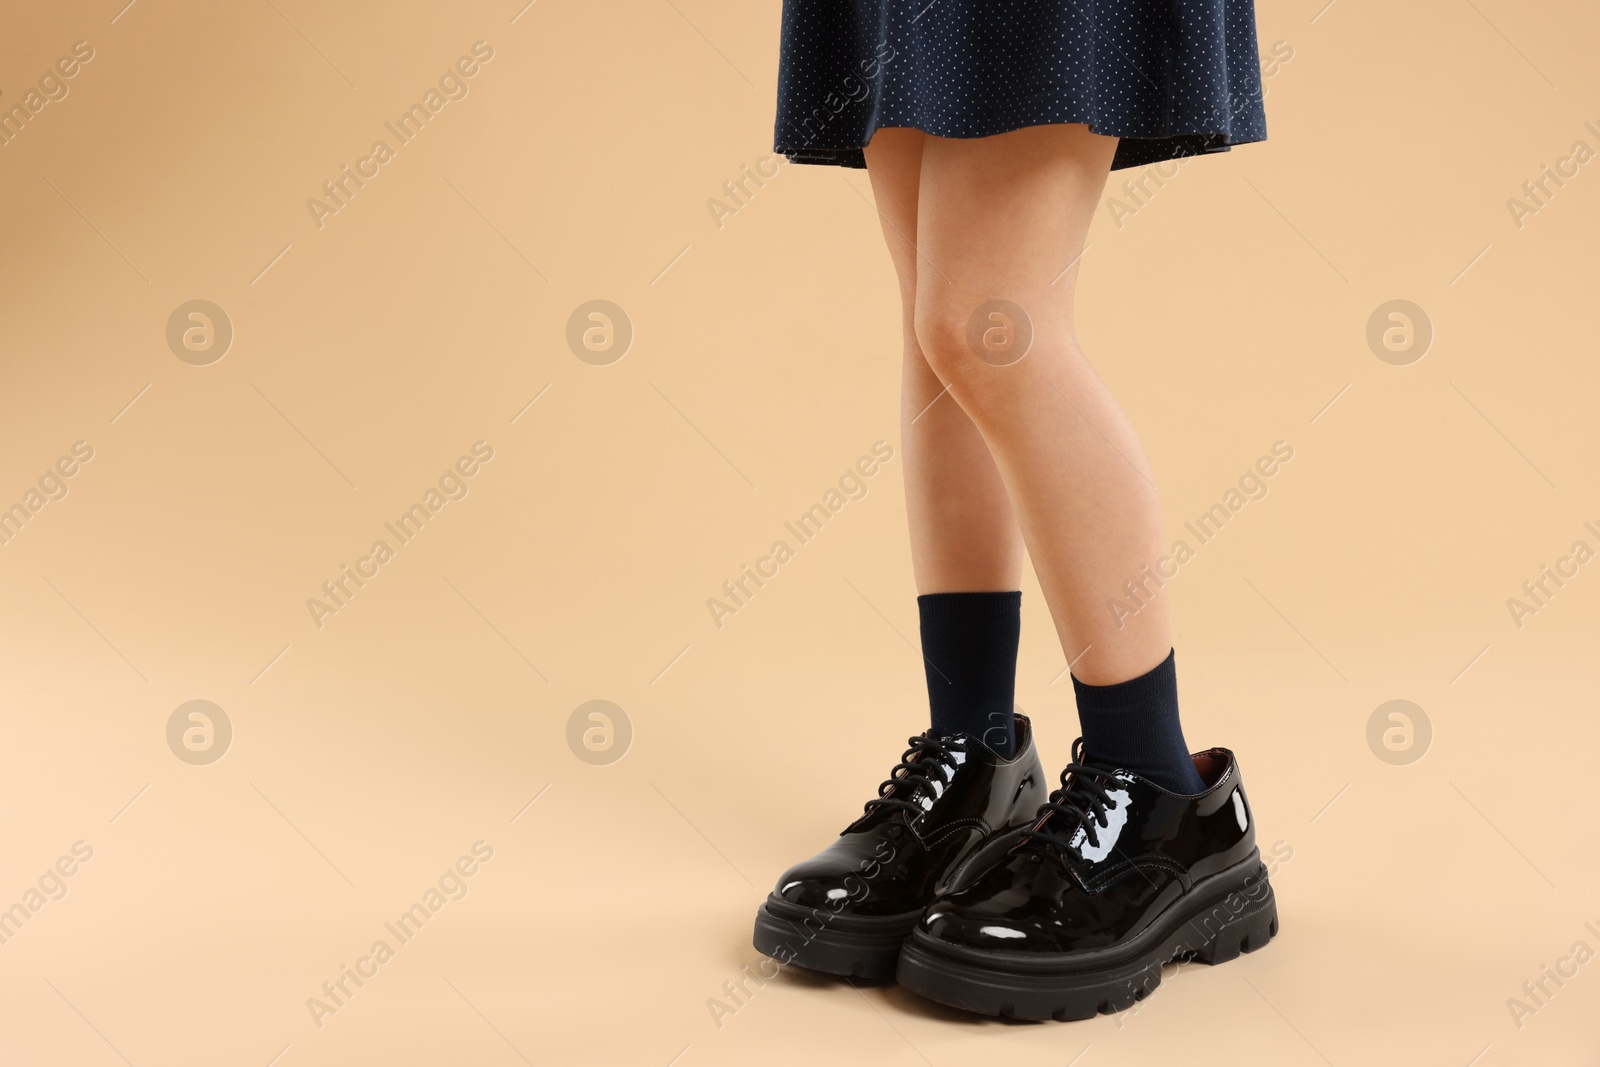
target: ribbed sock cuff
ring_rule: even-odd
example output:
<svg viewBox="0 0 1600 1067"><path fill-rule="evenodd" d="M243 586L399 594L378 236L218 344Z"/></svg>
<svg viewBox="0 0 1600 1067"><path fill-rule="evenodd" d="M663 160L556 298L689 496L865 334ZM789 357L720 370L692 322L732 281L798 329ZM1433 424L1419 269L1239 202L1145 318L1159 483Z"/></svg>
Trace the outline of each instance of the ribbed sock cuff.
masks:
<svg viewBox="0 0 1600 1067"><path fill-rule="evenodd" d="M1174 648L1162 662L1143 675L1121 682L1102 686L1083 683L1074 675L1072 679L1076 702L1080 709L1113 710L1137 704L1146 704L1154 700L1163 700L1176 689L1175 662Z"/></svg>
<svg viewBox="0 0 1600 1067"><path fill-rule="evenodd" d="M1127 770L1172 791L1188 796L1203 791L1204 785L1189 754L1180 722L1175 665L1175 651L1170 651L1167 657L1153 669L1135 678L1105 686L1088 685L1072 677L1083 737L1085 760L1096 767Z"/></svg>

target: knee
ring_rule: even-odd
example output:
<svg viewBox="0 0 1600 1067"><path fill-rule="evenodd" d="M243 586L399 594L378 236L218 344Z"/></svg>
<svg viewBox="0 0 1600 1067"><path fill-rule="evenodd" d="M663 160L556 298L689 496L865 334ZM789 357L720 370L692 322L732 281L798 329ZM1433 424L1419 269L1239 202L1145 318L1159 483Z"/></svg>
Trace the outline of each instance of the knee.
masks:
<svg viewBox="0 0 1600 1067"><path fill-rule="evenodd" d="M1005 404L1007 396L1021 386L1022 368L1017 366L1019 346L1031 344L1030 324L1016 321L1004 312L979 306L966 306L956 299L919 297L913 317L915 336L928 365L957 400L976 419L987 411Z"/></svg>
<svg viewBox="0 0 1600 1067"><path fill-rule="evenodd" d="M943 383L955 388L971 376L978 361L970 349L967 338L969 313L963 314L958 303L944 298L932 297L924 291L915 302L912 317L913 332L924 358Z"/></svg>

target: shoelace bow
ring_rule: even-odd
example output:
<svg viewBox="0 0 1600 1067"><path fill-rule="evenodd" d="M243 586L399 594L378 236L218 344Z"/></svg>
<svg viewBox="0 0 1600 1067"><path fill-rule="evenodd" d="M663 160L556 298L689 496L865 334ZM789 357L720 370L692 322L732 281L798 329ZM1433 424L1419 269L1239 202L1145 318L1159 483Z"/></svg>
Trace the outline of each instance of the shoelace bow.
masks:
<svg viewBox="0 0 1600 1067"><path fill-rule="evenodd" d="M1026 832L1022 841L1040 840L1067 852L1072 846L1071 831L1080 825L1084 829L1088 843L1093 847L1099 847L1098 829L1108 827L1107 810L1114 807L1108 791L1114 772L1082 764L1084 744L1081 737L1074 742L1071 761L1061 773L1061 787L1051 793L1048 800L1039 810L1035 828ZM1060 824L1068 828L1066 835L1044 829L1053 816L1060 816Z"/></svg>
<svg viewBox="0 0 1600 1067"><path fill-rule="evenodd" d="M888 796L890 790L900 786L920 785L930 794L934 793L935 779L929 776L937 771L941 772L936 780L940 786L948 785L942 773L946 754L964 749L963 741L924 735L914 735L908 739L909 746L886 780L880 785L877 798L867 802L863 810L870 813L875 809L901 809L920 816L925 810L919 802L904 795L916 791L908 788L901 796Z"/></svg>

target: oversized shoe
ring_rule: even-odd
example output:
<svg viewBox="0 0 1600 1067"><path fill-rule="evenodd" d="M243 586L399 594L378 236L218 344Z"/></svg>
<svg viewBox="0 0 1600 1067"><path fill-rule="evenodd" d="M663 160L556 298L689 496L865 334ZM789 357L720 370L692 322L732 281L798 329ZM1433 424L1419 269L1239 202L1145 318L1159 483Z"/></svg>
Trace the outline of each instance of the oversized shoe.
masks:
<svg viewBox="0 0 1600 1067"><path fill-rule="evenodd" d="M1079 1019L1126 1009L1157 988L1165 962L1194 959L1215 965L1264 946L1278 931L1275 899L1256 846L1254 822L1236 760L1227 749L1213 749L1192 757L1208 788L1193 796L1177 795L1126 771L1106 771L1082 764L1082 742L1034 825L990 845L929 906L902 949L897 976L903 986L938 1002L979 1013L1025 1019Z"/></svg>
<svg viewBox="0 0 1600 1067"><path fill-rule="evenodd" d="M1047 796L1047 782L1035 749L1029 719L1015 715L1016 755L1005 759L972 736L935 737L924 734L910 738L908 750L858 818L828 848L786 871L759 910L755 922L754 947L779 962L834 975L892 979L896 972L901 945L944 883L994 834L1028 827Z"/></svg>

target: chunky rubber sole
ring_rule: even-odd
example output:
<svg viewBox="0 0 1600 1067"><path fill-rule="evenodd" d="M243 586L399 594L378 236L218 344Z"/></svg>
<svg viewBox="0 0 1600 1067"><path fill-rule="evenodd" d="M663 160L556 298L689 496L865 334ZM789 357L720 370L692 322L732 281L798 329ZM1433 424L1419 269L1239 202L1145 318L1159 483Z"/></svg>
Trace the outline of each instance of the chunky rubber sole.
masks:
<svg viewBox="0 0 1600 1067"><path fill-rule="evenodd" d="M836 976L891 980L896 974L901 945L922 914L920 910L902 915L879 917L845 916L821 908L808 910L771 896L756 913L753 942L755 948L781 963Z"/></svg>
<svg viewBox="0 0 1600 1067"><path fill-rule="evenodd" d="M1169 912L1128 942L1103 951L1055 955L991 952L943 944L916 930L902 948L896 977L902 986L936 1002L980 1014L1024 1020L1079 1020L1126 1010L1160 986L1162 965L1177 960L1197 960L1214 966L1263 947L1279 930L1275 899L1258 855L1197 885Z"/></svg>

